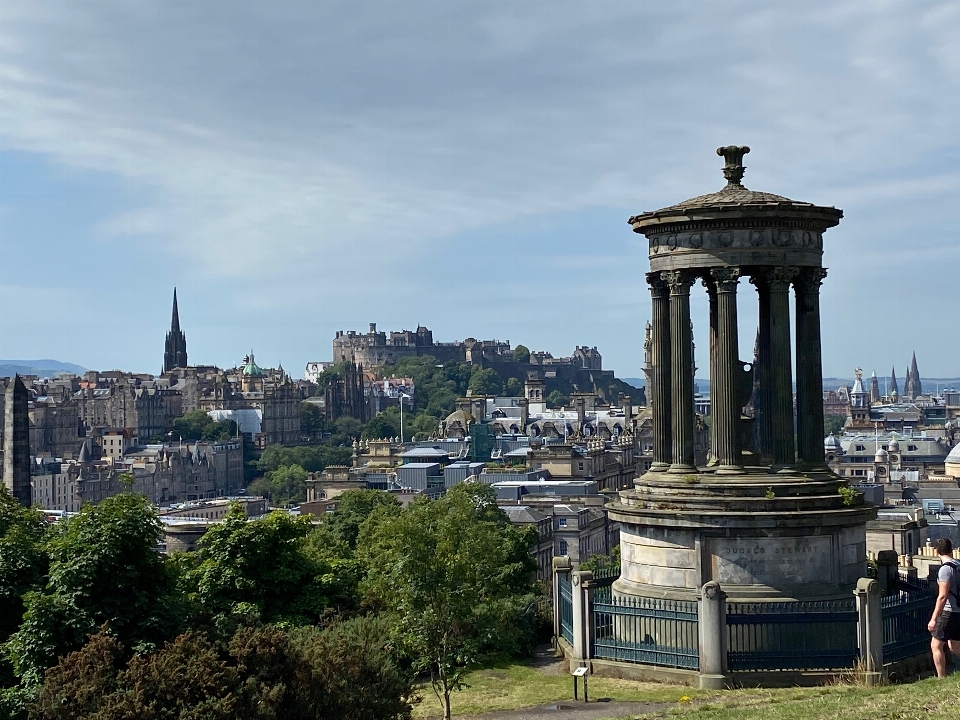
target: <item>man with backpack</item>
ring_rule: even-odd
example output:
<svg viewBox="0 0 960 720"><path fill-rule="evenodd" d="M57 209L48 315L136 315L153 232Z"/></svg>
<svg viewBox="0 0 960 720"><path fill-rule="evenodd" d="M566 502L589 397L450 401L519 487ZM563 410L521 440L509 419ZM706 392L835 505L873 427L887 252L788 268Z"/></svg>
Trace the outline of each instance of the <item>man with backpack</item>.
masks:
<svg viewBox="0 0 960 720"><path fill-rule="evenodd" d="M935 666L939 679L947 675L947 657L945 651L947 647L955 656L960 657L960 565L954 560L952 544L949 539L941 538L935 541L934 545L942 564L938 572L938 582L939 592L932 616L927 626L932 635L931 646Z"/></svg>

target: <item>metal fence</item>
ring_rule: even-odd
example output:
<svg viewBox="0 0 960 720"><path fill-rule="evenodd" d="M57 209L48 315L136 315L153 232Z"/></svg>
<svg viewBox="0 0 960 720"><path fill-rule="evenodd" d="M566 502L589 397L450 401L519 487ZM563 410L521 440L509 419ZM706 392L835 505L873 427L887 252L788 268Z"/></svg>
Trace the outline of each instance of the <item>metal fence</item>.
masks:
<svg viewBox="0 0 960 720"><path fill-rule="evenodd" d="M855 598L847 600L808 602L739 603L728 605L726 618L728 638L728 666L730 670L828 670L854 667L859 654L857 635L857 615Z"/></svg>
<svg viewBox="0 0 960 720"><path fill-rule="evenodd" d="M562 636L569 644L573 645L573 621L572 590L569 574L562 574L558 576L559 593L560 627Z"/></svg>
<svg viewBox="0 0 960 720"><path fill-rule="evenodd" d="M909 580L902 577L897 584L897 591L881 599L881 611L883 623L883 657L885 662L892 662L927 653L930 645L930 634L927 629L927 623L933 611L937 595L936 587L925 581Z"/></svg>
<svg viewBox="0 0 960 720"><path fill-rule="evenodd" d="M623 599L607 596L602 601L594 594L591 657L674 668L699 669L699 662L697 602L642 598Z"/></svg>

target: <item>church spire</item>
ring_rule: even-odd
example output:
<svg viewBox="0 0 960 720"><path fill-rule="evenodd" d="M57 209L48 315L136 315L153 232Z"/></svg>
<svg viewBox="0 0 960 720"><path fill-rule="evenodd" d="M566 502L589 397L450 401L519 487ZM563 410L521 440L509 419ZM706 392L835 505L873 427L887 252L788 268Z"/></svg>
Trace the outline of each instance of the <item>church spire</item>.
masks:
<svg viewBox="0 0 960 720"><path fill-rule="evenodd" d="M910 371L912 382L912 399L915 399L922 394L922 386L918 369L915 352L913 352Z"/></svg>
<svg viewBox="0 0 960 720"><path fill-rule="evenodd" d="M187 367L187 353L185 336L180 327L176 288L174 288L173 305L170 331L166 334L163 371L168 372L173 369Z"/></svg>
<svg viewBox="0 0 960 720"><path fill-rule="evenodd" d="M180 328L178 308L177 295L176 287L174 287L172 313L171 328L171 332L178 333L180 332Z"/></svg>
<svg viewBox="0 0 960 720"><path fill-rule="evenodd" d="M887 394L891 396L895 394L899 394L899 390L894 366L891 371L890 385L887 390Z"/></svg>

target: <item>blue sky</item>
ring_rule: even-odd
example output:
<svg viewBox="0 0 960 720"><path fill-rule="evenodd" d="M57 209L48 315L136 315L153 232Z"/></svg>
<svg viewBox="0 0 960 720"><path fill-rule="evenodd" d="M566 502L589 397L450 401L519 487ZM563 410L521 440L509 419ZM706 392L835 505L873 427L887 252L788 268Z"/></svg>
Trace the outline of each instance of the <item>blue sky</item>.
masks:
<svg viewBox="0 0 960 720"><path fill-rule="evenodd" d="M577 345L598 345L606 365L625 377L641 375L643 327L649 313L645 248L628 229L627 217L722 187L718 145L748 144L746 186L845 209L845 220L826 235L823 311L825 375L850 377L854 366L901 374L914 349L924 376L960 375L960 336L956 331L960 250L955 229L960 185L960 4L947 2L464 2L0 2L0 358L52 357L90 367L158 371L173 285L177 285L191 362L233 365L252 347L262 365L282 363L297 376L307 360L328 359L335 330L429 326L438 340L494 337L566 355ZM752 287L741 283L742 356L748 357L756 324ZM695 333L705 337L705 294L694 295ZM698 363L708 365L702 341Z"/></svg>

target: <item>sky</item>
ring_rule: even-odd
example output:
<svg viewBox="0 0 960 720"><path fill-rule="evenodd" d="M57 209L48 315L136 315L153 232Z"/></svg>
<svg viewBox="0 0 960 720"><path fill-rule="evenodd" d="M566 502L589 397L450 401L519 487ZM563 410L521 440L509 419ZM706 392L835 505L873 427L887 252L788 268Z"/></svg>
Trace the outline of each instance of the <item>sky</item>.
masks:
<svg viewBox="0 0 960 720"><path fill-rule="evenodd" d="M850 378L854 366L901 377L914 350L924 377L960 376L960 251L955 214L960 202L960 8L957 2L722 2L403 1L279 2L25 2L0 0L0 358L54 358L92 368L159 372L175 285L191 363L233 366L253 348L259 363L300 375L306 362L329 359L335 330L431 328L436 339L494 338L566 356L578 345L598 346L607 367L626 377L641 377L643 328L649 316L646 244L627 224L629 216L722 188L720 145L747 144L745 186L844 210L844 220L826 234L822 304L824 375ZM755 295L749 283L740 283L741 356L750 359L756 327ZM698 363L706 373L706 294L698 288L692 300Z"/></svg>

